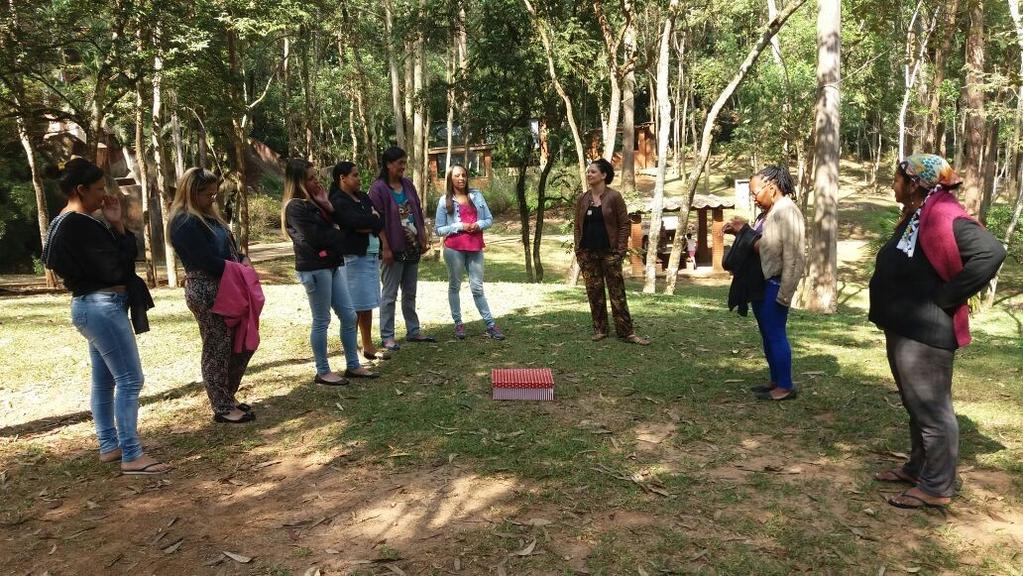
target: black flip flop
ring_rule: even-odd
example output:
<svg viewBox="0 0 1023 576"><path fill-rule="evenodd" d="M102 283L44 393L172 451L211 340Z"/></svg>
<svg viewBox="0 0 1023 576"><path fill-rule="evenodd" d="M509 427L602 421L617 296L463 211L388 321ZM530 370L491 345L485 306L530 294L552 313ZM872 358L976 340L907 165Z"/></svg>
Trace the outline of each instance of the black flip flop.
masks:
<svg viewBox="0 0 1023 576"><path fill-rule="evenodd" d="M787 395L780 398L776 398L772 396L770 392L766 391L762 392L756 392L755 397L760 400L779 402L782 401L792 400L797 398L798 394L797 390L793 388Z"/></svg>
<svg viewBox="0 0 1023 576"><path fill-rule="evenodd" d="M164 470L156 471L150 470L152 467L165 465L160 462L155 462L139 469L128 470L122 469L121 471L122 475L131 476L150 476L163 474L169 472L170 468Z"/></svg>
<svg viewBox="0 0 1023 576"><path fill-rule="evenodd" d="M221 423L234 424L240 424L250 422L256 420L256 415L252 412L245 412L244 416L236 420L229 419L225 416L220 414L215 414L213 418L215 422Z"/></svg>
<svg viewBox="0 0 1023 576"><path fill-rule="evenodd" d="M944 514L947 512L947 505L943 504L936 504L930 503L916 496L908 494L908 489L895 497L891 497L886 500L888 504L894 507L902 509L934 509L938 510ZM918 502L921 504L909 504L896 500L901 498L907 498Z"/></svg>
<svg viewBox="0 0 1023 576"><path fill-rule="evenodd" d="M343 377L337 381L329 381L320 377L318 374L314 379L315 383L328 386L341 386L349 384L349 381Z"/></svg>
<svg viewBox="0 0 1023 576"><path fill-rule="evenodd" d="M253 408L249 405L245 403L238 403L236 407L244 412L251 412Z"/></svg>
<svg viewBox="0 0 1023 576"><path fill-rule="evenodd" d="M361 373L346 369L344 375L347 378L359 378L374 379L379 377L379 374L373 372Z"/></svg>
<svg viewBox="0 0 1023 576"><path fill-rule="evenodd" d="M750 391L756 393L769 392L777 386L757 385L758 386L753 386L749 388Z"/></svg>
<svg viewBox="0 0 1023 576"><path fill-rule="evenodd" d="M436 338L430 336L418 335L414 336L416 337L406 337L406 342L427 343L433 343L437 342Z"/></svg>

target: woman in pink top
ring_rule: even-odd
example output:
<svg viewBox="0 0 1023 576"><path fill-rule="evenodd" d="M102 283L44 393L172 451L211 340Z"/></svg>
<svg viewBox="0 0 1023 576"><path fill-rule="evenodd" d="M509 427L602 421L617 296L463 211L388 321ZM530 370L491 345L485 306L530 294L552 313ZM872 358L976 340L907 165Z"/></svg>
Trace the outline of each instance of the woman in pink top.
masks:
<svg viewBox="0 0 1023 576"><path fill-rule="evenodd" d="M448 294L455 335L458 339L465 339L465 330L461 315L459 294L463 272L468 272L470 288L477 308L487 327L486 334L496 340L504 340L505 336L497 326L490 311L483 289L483 230L491 226L493 217L480 191L468 188L468 174L463 166L452 166L448 171L446 179L446 194L439 200L435 217L435 233L444 237L444 259L449 272L449 287Z"/></svg>

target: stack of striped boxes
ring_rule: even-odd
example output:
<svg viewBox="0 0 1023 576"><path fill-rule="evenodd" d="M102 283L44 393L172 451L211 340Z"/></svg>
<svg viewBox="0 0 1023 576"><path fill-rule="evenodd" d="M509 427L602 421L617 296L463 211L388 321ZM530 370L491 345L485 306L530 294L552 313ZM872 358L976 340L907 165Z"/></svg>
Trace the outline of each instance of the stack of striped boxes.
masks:
<svg viewBox="0 0 1023 576"><path fill-rule="evenodd" d="M492 369L492 399L497 400L554 400L554 387L552 371L548 368L514 368L510 369Z"/></svg>

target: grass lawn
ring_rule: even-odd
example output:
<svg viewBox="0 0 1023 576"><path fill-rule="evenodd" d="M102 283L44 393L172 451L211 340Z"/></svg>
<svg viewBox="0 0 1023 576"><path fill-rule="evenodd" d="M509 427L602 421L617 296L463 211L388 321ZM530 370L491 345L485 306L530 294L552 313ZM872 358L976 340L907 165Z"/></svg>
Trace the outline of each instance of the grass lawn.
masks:
<svg viewBox="0 0 1023 576"><path fill-rule="evenodd" d="M582 287L525 284L514 230L489 234L486 293L508 341L487 340L465 285L461 300L470 336L464 342L451 339L443 263L423 262L418 312L438 344L405 344L395 357L376 366L384 377L336 389L313 385L306 298L285 257L258 264L267 280L261 342L239 395L259 413L253 425L214 425L199 375L199 334L178 290L157 289L152 331L138 338L146 378L140 420L146 450L176 467L164 477L133 480L98 462L88 405L88 359L83 341L69 323L67 295L36 295L0 300L0 335L6 376L0 386L0 574L54 574L527 574L1023 574L1023 279L1019 265L1008 265L1000 288L1006 299L973 319L975 343L958 354L954 394L961 427L961 493L947 515L893 509L883 499L900 488L871 481L873 471L899 463L908 447L907 421L885 361L882 336L865 317L870 239L892 204L888 193L860 190L851 183L843 205L841 310L830 317L794 310L790 323L800 400L765 406L745 390L767 378L754 321L726 312L727 279L682 283L675 297L628 294L639 333L655 340L650 348L590 339L589 314ZM542 403L490 401L489 371L510 366L552 368L558 400ZM549 280L558 280L569 258L557 233L545 241ZM343 367L336 331L331 341L333 366Z"/></svg>

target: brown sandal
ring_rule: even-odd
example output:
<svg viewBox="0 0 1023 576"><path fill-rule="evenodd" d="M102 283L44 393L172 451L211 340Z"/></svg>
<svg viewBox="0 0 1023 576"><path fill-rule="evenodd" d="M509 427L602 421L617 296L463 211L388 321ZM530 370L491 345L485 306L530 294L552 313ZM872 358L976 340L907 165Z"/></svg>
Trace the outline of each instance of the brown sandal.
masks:
<svg viewBox="0 0 1023 576"><path fill-rule="evenodd" d="M595 342L600 341L604 339L608 336L606 333L595 333L591 338L591 340Z"/></svg>
<svg viewBox="0 0 1023 576"><path fill-rule="evenodd" d="M646 346L651 344L651 340L646 338L641 337L636 334L632 334L622 339L626 342L639 345Z"/></svg>

